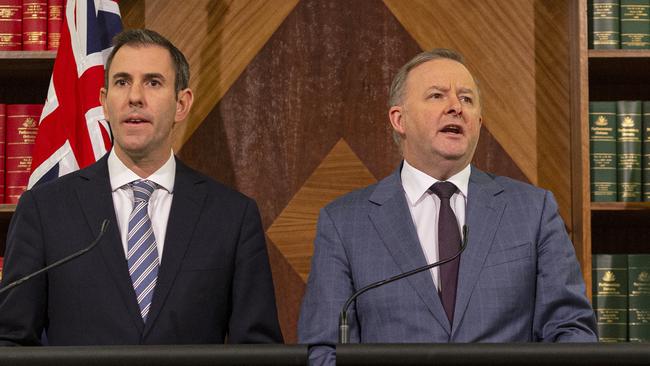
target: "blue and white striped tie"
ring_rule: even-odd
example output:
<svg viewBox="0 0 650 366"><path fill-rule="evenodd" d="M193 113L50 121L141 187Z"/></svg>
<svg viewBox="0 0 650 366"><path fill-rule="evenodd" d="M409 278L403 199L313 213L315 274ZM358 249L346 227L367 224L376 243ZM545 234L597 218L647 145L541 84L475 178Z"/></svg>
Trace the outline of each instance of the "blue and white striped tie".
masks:
<svg viewBox="0 0 650 366"><path fill-rule="evenodd" d="M136 180L129 185L133 188L134 198L134 205L133 210L129 218L127 239L128 245L127 257L129 272L137 298L138 303L143 320L145 323L149 312L157 279L159 265L159 261L155 237L153 232L150 218L148 212L148 206L150 197L156 187L156 183L146 180Z"/></svg>

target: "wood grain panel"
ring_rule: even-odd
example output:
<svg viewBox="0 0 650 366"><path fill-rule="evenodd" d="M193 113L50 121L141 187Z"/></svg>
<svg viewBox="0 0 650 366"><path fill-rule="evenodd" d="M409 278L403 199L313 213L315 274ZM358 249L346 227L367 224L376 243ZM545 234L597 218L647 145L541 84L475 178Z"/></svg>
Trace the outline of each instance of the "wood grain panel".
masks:
<svg viewBox="0 0 650 366"><path fill-rule="evenodd" d="M175 133L174 149L178 151L218 102L295 6L299 0L193 0L181 6L177 1L165 1L147 0L144 11L146 27L160 32L182 50L188 59L192 73L190 85L197 97L191 112L186 123L179 125Z"/></svg>
<svg viewBox="0 0 650 366"><path fill-rule="evenodd" d="M119 6L124 30L125 29L145 28L145 8L146 2L139 0L119 0Z"/></svg>
<svg viewBox="0 0 650 366"><path fill-rule="evenodd" d="M316 233L316 225L320 209L333 200L345 194L376 182L374 177L342 138L334 147L293 198L267 231L268 235L302 279L306 282L310 268L310 262L313 251L313 243Z"/></svg>
<svg viewBox="0 0 650 366"><path fill-rule="evenodd" d="M386 4L423 49L438 47L454 48L463 53L471 69L479 81L483 100L484 125L532 183L552 190L557 198L561 213L567 224L571 227L571 208L569 95L568 2L525 0L474 0L459 2L439 0L384 0Z"/></svg>
<svg viewBox="0 0 650 366"><path fill-rule="evenodd" d="M570 27L569 18L571 13L570 2L562 1L534 1L535 17L535 49L536 115L535 122L537 126L537 165L538 178L537 185L550 190L554 193L564 220L570 232L573 231L571 172L571 74L570 67L571 63L569 31Z"/></svg>

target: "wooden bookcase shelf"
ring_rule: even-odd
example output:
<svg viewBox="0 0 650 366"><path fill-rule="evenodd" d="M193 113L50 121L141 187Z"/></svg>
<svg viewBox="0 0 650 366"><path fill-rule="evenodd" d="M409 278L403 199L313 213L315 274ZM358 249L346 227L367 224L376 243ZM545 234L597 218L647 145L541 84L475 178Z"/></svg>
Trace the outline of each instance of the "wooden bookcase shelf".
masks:
<svg viewBox="0 0 650 366"><path fill-rule="evenodd" d="M587 0L581 0L574 3L572 57L571 69L574 74L572 85L572 163L573 193L574 241L587 286L587 292L591 294L591 258L593 254L606 253L650 253L650 202L620 202L592 203L590 188L589 129L589 101L650 100L650 50L588 50Z"/></svg>
<svg viewBox="0 0 650 366"><path fill-rule="evenodd" d="M609 211L626 211L630 210L645 211L650 215L650 202L591 202L591 211L602 211L604 212ZM650 222L649 221L648 225L650 229Z"/></svg>
<svg viewBox="0 0 650 366"><path fill-rule="evenodd" d="M11 103L43 103L46 97L56 52L52 51L0 51L0 103L10 104Z"/></svg>
<svg viewBox="0 0 650 366"><path fill-rule="evenodd" d="M52 51L0 51L0 103L6 104L19 103L44 103L46 97L56 52ZM0 256L5 252L6 234L16 206L12 204L0 204Z"/></svg>
<svg viewBox="0 0 650 366"><path fill-rule="evenodd" d="M650 50L589 50L588 65L589 94L592 101L618 100L650 100Z"/></svg>

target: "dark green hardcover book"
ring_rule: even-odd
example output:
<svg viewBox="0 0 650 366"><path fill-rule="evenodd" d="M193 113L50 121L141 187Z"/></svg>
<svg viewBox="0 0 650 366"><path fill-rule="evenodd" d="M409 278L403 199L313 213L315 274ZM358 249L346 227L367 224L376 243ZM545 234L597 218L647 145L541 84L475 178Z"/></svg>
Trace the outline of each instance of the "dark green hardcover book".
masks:
<svg viewBox="0 0 650 366"><path fill-rule="evenodd" d="M620 43L622 49L645 49L650 48L650 0L620 0Z"/></svg>
<svg viewBox="0 0 650 366"><path fill-rule="evenodd" d="M618 0L591 0L588 9L588 16L590 29L589 34L589 48L596 49L616 49L620 48L620 8Z"/></svg>
<svg viewBox="0 0 650 366"><path fill-rule="evenodd" d="M591 200L594 202L611 202L617 200L616 132L616 102L611 101L607 102L589 102L590 130L590 158Z"/></svg>
<svg viewBox="0 0 650 366"><path fill-rule="evenodd" d="M643 147L641 148L643 155L641 159L641 181L642 185L641 190L643 193L643 200L650 202L650 101L643 102L643 121L641 124L643 131L642 135L643 141Z"/></svg>
<svg viewBox="0 0 650 366"><path fill-rule="evenodd" d="M628 254L628 288L629 292L628 299L629 319L628 324L629 342L650 342L650 254Z"/></svg>
<svg viewBox="0 0 650 366"><path fill-rule="evenodd" d="M597 318L597 325L599 336L599 341L604 342L626 342L628 330L628 275L627 255L623 254L592 254L593 307Z"/></svg>
<svg viewBox="0 0 650 366"><path fill-rule="evenodd" d="M641 132L642 101L617 101L617 179L618 181L617 194L618 201L629 202L637 202L641 201L641 157L642 153Z"/></svg>

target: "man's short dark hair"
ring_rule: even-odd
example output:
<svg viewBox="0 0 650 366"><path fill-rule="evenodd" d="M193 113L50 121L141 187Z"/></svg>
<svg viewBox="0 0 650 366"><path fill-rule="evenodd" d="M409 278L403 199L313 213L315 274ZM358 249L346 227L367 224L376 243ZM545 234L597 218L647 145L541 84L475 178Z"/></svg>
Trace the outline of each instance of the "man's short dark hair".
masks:
<svg viewBox="0 0 650 366"><path fill-rule="evenodd" d="M168 50L170 54L175 72L175 91L177 95L179 91L188 88L189 84L190 74L189 65L183 53L177 48L167 39L158 33L154 31L146 29L132 29L123 31L115 36L112 41L113 48L106 62L105 75L105 84L104 86L107 90L109 86L109 70L115 55L122 46L127 45L136 47L153 45L162 47Z"/></svg>

